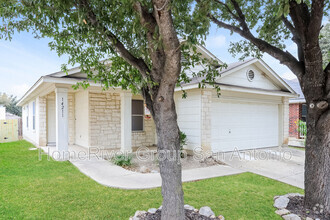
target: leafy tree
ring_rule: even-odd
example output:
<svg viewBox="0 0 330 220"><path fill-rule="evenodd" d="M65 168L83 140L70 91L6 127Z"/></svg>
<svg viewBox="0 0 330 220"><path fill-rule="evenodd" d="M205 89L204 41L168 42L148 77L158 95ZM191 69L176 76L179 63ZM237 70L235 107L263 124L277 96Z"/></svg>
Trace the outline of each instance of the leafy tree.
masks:
<svg viewBox="0 0 330 220"><path fill-rule="evenodd" d="M207 18L219 27L229 30L233 33L238 34L246 40L231 44L231 52L235 54L239 53L243 54L242 58L250 55L259 57L263 53L267 53L278 60L289 68L298 78L308 106L305 174L305 206L310 209L317 204L321 204L325 206L324 212L330 213L330 119L329 98L330 100L330 64L328 60L323 64L319 38L322 27L323 15L328 13L330 5L328 0L268 0L227 0L223 1L219 0L197 0L197 5L196 10L199 12L201 17ZM286 42L290 40L297 45L297 58L285 50Z"/></svg>
<svg viewBox="0 0 330 220"><path fill-rule="evenodd" d="M0 105L4 105L6 107L6 111L12 114L19 116L21 116L22 112L22 110L20 106L17 106L18 101L17 98L12 95L9 96L5 93L0 93Z"/></svg>
<svg viewBox="0 0 330 220"><path fill-rule="evenodd" d="M160 172L162 179L162 190L163 200L162 219L184 219L183 194L181 179L180 149L179 132L173 95L175 86L190 80L186 73L189 66L203 63L207 68L199 73L193 73L193 76L204 76L201 87L205 86L206 81L214 85L214 80L218 73L214 67L218 66L216 62L203 59L196 51L195 45L199 37L206 32L207 25L198 25L206 20L199 20L198 13L191 14L192 1L180 0L175 1L165 0L106 0L102 1L96 0L0 0L0 14L2 21L0 28L1 37L9 40L16 31L32 30L36 37L47 37L53 39L49 46L60 55L65 54L70 55L68 63L72 65L80 64L81 71L87 73L88 78L101 83L104 88L119 87L140 93L143 97L156 125L158 151L169 154L176 154L176 160L166 159L160 161ZM77 85L85 88L89 85L87 81ZM181 43L178 39L178 35L184 39ZM185 58L185 62L181 64L181 56ZM67 70L64 64L63 71Z"/></svg>

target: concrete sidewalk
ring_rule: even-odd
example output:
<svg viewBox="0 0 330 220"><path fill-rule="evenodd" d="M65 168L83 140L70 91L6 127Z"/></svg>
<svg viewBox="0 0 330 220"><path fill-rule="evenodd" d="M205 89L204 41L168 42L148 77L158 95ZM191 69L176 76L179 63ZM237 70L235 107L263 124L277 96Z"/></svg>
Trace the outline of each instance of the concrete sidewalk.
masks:
<svg viewBox="0 0 330 220"><path fill-rule="evenodd" d="M225 153L223 161L227 164L234 168L244 171L251 172L273 179L304 189L304 171L305 151L286 147L282 148L275 147L277 148L273 148L254 150L241 151L238 156L238 152L231 152Z"/></svg>
<svg viewBox="0 0 330 220"><path fill-rule="evenodd" d="M146 189L160 187L161 185L161 178L159 173L140 173L127 170L121 167L117 166L106 160L96 156L94 156L83 160L75 158L69 161L80 170L84 174L99 183L105 186L123 189ZM182 181L186 182L199 180L217 177L237 174L245 172L245 171L234 168L224 165L216 165L214 166L185 170L182 171ZM51 155L54 150L54 147L43 147L44 152ZM86 150L79 147L72 147L68 149L75 151L79 150Z"/></svg>
<svg viewBox="0 0 330 220"><path fill-rule="evenodd" d="M103 185L116 188L127 189L145 189L159 187L161 186L161 178L159 173L143 173L133 172L112 164L108 161L102 159L90 158L92 159L87 161L75 160L70 162L77 167L80 171L94 180L99 183ZM237 174L245 172L228 166L218 165L215 166L187 170L183 170L182 175L182 181L185 182L194 181L198 180L230 175Z"/></svg>

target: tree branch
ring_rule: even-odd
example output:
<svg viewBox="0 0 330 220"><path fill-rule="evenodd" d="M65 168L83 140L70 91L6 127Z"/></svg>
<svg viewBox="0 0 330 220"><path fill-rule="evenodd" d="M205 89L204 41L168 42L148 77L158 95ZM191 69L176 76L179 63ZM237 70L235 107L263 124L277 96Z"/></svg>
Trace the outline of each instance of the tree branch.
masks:
<svg viewBox="0 0 330 220"><path fill-rule="evenodd" d="M304 55L302 45L301 39L298 32L297 31L293 25L287 18L282 15L281 17L282 21L284 24L289 30L292 34L293 35L292 40L292 41L296 43L298 50L298 57L299 61L303 61L304 59Z"/></svg>
<svg viewBox="0 0 330 220"><path fill-rule="evenodd" d="M314 38L310 40L313 40L318 39L319 35L321 29L318 27L320 27L322 23L324 6L325 5L324 0L314 0L313 2L312 0L311 13L310 22L308 26L308 31L313 34L311 36Z"/></svg>
<svg viewBox="0 0 330 220"><path fill-rule="evenodd" d="M169 0L153 0L154 10L153 14L157 22L159 28L159 32L161 36L164 50L165 59L165 63L164 67L165 71L168 75L161 80L166 81L172 85L170 86L176 86L172 83L176 84L177 79L180 73L181 65L181 57L180 44L177 35L176 31L173 25L173 21L171 13ZM167 70L172 68L180 70L171 73Z"/></svg>
<svg viewBox="0 0 330 220"><path fill-rule="evenodd" d="M249 28L245 20L245 16L242 11L240 7L239 6L239 5L236 0L231 0L232 3L236 11L237 12L240 19L239 20L240 24L244 31L246 31L250 32Z"/></svg>
<svg viewBox="0 0 330 220"><path fill-rule="evenodd" d="M104 34L109 42L113 45L116 50L120 55L122 57L130 64L139 70L141 74L144 78L147 78L147 75L150 71L143 59L134 56L128 51L120 40L109 30L99 22L95 14L90 6L90 4L88 0L76 0L76 7L87 11L87 19L89 23L103 34Z"/></svg>
<svg viewBox="0 0 330 220"><path fill-rule="evenodd" d="M163 61L165 60L160 58L165 57L163 49L159 47L158 48L155 36L158 37L159 34L156 29L157 27L157 22L153 15L147 11L149 10L143 6L142 6L140 2L136 2L134 5L134 9L137 11L140 16L140 21L141 25L145 27L147 29L147 33L148 49L150 53L150 57L152 61L153 65L153 71L151 71L151 76L153 81L160 83L161 79L162 71L160 72L155 70L161 70L164 65Z"/></svg>
<svg viewBox="0 0 330 220"><path fill-rule="evenodd" d="M280 63L284 64L290 68L297 76L298 78L302 76L303 72L303 68L302 66L294 56L287 51L285 52L282 50L276 47L261 39L254 37L250 31L245 31L235 26L230 25L223 22L219 20L212 15L209 14L208 16L213 22L219 26L219 27L224 28L239 34L240 35L251 42L256 46L257 46L260 51L265 52L272 56L280 61Z"/></svg>
<svg viewBox="0 0 330 220"><path fill-rule="evenodd" d="M213 0L216 2L221 5L225 7L228 12L237 20L239 20L239 17L232 12L228 5L224 3L219 0Z"/></svg>
<svg viewBox="0 0 330 220"><path fill-rule="evenodd" d="M283 15L282 14L281 19L284 24L290 31L295 38L300 39L300 38L295 28L291 22Z"/></svg>

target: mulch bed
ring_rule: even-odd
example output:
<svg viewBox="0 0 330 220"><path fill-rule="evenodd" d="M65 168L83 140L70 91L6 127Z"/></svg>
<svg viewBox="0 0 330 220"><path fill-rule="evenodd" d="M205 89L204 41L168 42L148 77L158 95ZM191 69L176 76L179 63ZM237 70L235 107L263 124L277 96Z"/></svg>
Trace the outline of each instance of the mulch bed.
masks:
<svg viewBox="0 0 330 220"><path fill-rule="evenodd" d="M330 215L326 215L323 213L321 213L323 209L322 206L323 205L316 204L316 205L312 210L310 209L305 209L304 204L304 197L298 196L294 196L296 197L290 197L290 202L289 202L287 207L285 208L288 210L292 213L299 215L299 216L304 218L309 217L315 219L319 218L321 220L328 220L330 219Z"/></svg>

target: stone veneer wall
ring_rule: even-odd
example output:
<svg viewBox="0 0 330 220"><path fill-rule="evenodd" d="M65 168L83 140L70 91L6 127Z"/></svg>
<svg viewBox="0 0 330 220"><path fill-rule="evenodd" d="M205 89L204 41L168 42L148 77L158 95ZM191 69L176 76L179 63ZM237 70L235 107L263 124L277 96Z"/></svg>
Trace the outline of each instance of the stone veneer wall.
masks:
<svg viewBox="0 0 330 220"><path fill-rule="evenodd" d="M203 151L207 151L211 150L211 115L212 95L212 90L201 89L201 146L203 150Z"/></svg>
<svg viewBox="0 0 330 220"><path fill-rule="evenodd" d="M90 146L95 146L103 148L121 148L121 109L120 93L100 92L89 91L89 95L90 116L89 120L90 126L89 125L90 139ZM155 144L155 126L152 118L144 118L144 131L138 132L132 132L132 147L149 146Z"/></svg>
<svg viewBox="0 0 330 220"><path fill-rule="evenodd" d="M36 137L39 137L39 140L37 140L37 144L40 146L46 146L47 144L47 126L46 117L47 113L46 112L47 110L46 105L46 101L47 101L46 97L39 97L37 104L39 109L39 115L36 117L39 117L39 135Z"/></svg>
<svg viewBox="0 0 330 220"><path fill-rule="evenodd" d="M121 124L120 119L121 115L120 104L120 96L118 93L98 92L89 92L89 99L90 113L89 124L90 146L94 146L108 148L120 148L121 136Z"/></svg>
<svg viewBox="0 0 330 220"><path fill-rule="evenodd" d="M144 131L140 131L132 132L132 147L147 147L155 144L155 136L156 134L155 129L155 125L153 119L145 116L144 119Z"/></svg>

